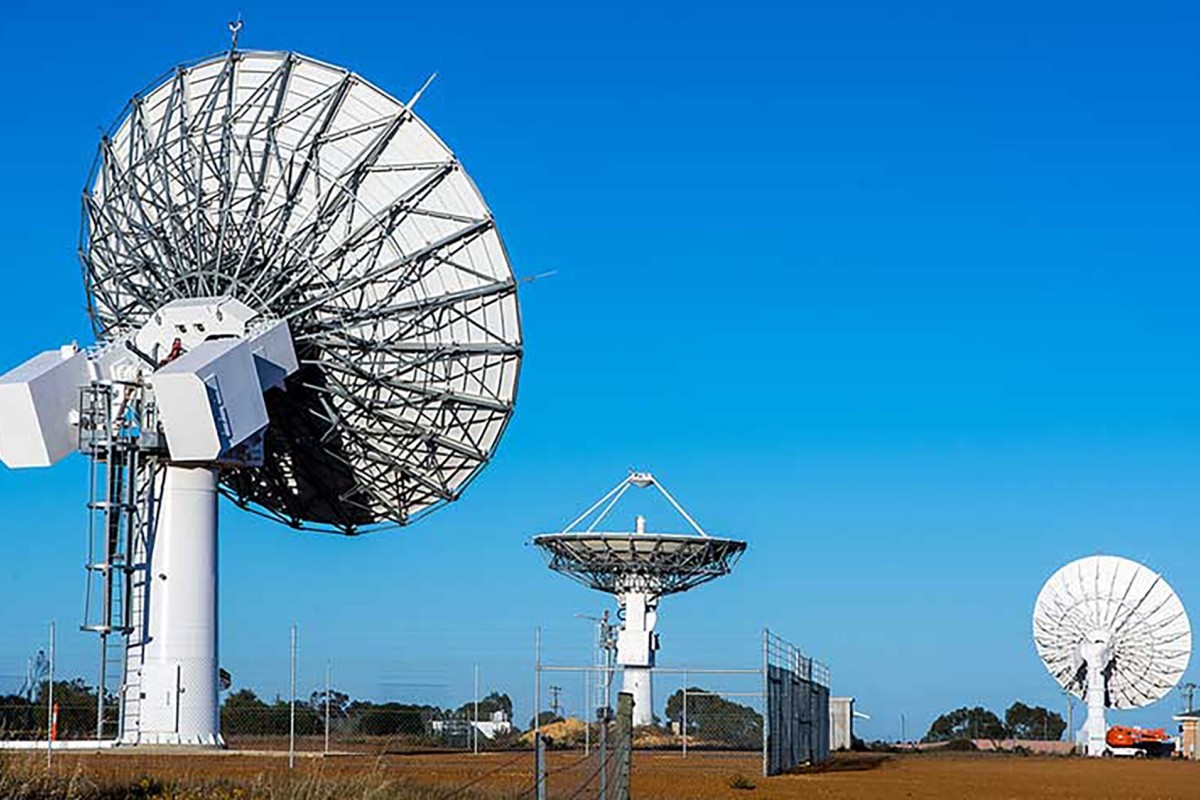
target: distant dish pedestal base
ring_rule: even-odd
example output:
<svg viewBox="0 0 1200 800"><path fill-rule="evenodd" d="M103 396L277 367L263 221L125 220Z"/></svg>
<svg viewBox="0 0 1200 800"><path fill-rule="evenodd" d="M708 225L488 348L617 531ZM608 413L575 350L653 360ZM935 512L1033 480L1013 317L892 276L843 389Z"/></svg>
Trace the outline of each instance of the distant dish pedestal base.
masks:
<svg viewBox="0 0 1200 800"><path fill-rule="evenodd" d="M623 692L631 694L633 698L633 725L637 727L653 724L652 673L650 668L625 666L623 670Z"/></svg>
<svg viewBox="0 0 1200 800"><path fill-rule="evenodd" d="M1087 694L1088 710L1086 719L1080 736L1086 744L1086 754L1091 757L1102 757L1108 748L1106 739L1107 729L1105 714L1106 705L1105 701L1106 691L1104 672L1111 658L1111 652L1106 642L1101 640L1081 644L1080 655L1087 664L1088 686Z"/></svg>

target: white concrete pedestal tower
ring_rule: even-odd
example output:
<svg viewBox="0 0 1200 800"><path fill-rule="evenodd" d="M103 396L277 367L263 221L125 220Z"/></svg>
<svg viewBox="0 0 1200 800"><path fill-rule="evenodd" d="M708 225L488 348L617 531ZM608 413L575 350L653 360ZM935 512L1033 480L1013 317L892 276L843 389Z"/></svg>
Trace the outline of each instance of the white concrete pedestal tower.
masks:
<svg viewBox="0 0 1200 800"><path fill-rule="evenodd" d="M148 585L143 593L145 623L131 633L127 647L125 696L122 700L122 744L143 744L221 746L218 689L218 606L217 533L218 529L216 471L208 466L165 466L160 509L148 542Z"/></svg>
<svg viewBox="0 0 1200 800"><path fill-rule="evenodd" d="M1080 645L1079 657L1086 670L1086 690L1087 712L1085 721L1079 732L1077 739L1086 746L1087 756L1102 756L1107 748L1106 736L1107 728L1105 713L1107 692L1105 674L1111 659L1111 652L1108 646L1106 634L1101 633L1092 634L1092 640Z"/></svg>

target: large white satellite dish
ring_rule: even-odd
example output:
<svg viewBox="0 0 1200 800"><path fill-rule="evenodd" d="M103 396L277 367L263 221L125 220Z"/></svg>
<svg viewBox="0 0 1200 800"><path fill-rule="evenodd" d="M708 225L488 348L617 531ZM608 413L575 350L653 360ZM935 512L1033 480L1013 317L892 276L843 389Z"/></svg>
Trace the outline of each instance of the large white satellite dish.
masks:
<svg viewBox="0 0 1200 800"><path fill-rule="evenodd" d="M99 341L141 326L167 303L181 298L233 296L257 312L288 323L301 367L284 392L270 394L262 466L222 471L221 484L231 497L298 526L354 532L377 523L399 523L457 496L492 454L513 410L522 351L516 284L493 217L478 190L450 149L404 104L352 72L295 53L237 51L178 68L132 100L101 146L84 207L83 255L91 316Z"/></svg>
<svg viewBox="0 0 1200 800"><path fill-rule="evenodd" d="M1166 696L1178 682L1188 666L1191 652L1191 632L1188 617L1181 601L1162 576L1136 562L1116 556L1094 555L1069 563L1051 576L1039 593L1033 615L1033 632L1037 652L1054 678L1063 688L1088 702L1088 714L1079 738L1086 738L1088 755L1104 755L1106 748L1105 708L1127 709L1146 706Z"/></svg>
<svg viewBox="0 0 1200 800"><path fill-rule="evenodd" d="M522 352L516 283L489 208L453 153L412 111L416 97L404 104L350 71L293 53L236 50L177 68L131 100L102 142L84 199L81 255L96 346L46 351L0 377L0 458L10 467L49 466L78 448L92 458L86 628L102 636L97 738L104 737L108 671L121 673L119 739L124 744L218 745L217 584L217 492L293 526L350 534L402 523L456 498L490 458L513 411Z"/></svg>

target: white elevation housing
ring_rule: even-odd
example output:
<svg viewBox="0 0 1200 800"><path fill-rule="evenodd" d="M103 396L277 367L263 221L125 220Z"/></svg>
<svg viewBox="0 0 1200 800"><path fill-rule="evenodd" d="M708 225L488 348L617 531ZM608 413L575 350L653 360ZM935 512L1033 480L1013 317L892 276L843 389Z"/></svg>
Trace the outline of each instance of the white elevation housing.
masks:
<svg viewBox="0 0 1200 800"><path fill-rule="evenodd" d="M117 482L130 493L92 501L102 511L104 530L128 530L128 545L115 546L92 568L104 574L106 607L99 610L98 633L126 633L119 741L126 744L219 746L217 571L217 477L221 466L253 466L268 421L264 395L298 367L286 322L261 317L245 304L230 297L179 299L158 310L140 330L89 352L72 347L43 353L0 377L0 459L10 467L49 466L88 441L88 452L111 469L118 460L129 471ZM128 588L117 609L111 574L119 570L128 574Z"/></svg>
<svg viewBox="0 0 1200 800"><path fill-rule="evenodd" d="M561 533L536 536L533 541L547 556L548 566L589 587L616 595L623 620L617 636L616 663L622 667L624 691L633 695L633 725L652 725L654 718L652 675L660 642L656 630L658 603L663 596L687 590L728 573L746 548L746 542L709 536L650 473L634 472L568 525ZM596 530L629 488L645 488L655 486L693 530L688 534L646 532L645 519L638 515L632 532L604 532Z"/></svg>
<svg viewBox="0 0 1200 800"><path fill-rule="evenodd" d="M1112 752L1107 740L1106 710L1142 707L1161 699L1174 688L1187 668L1191 651L1190 623L1180 599L1161 576L1137 562L1116 556L1094 555L1069 563L1049 578L1038 595L1033 617L1035 647L1050 673L1062 687L1087 703L1087 717L1075 737L1088 756L1104 756Z"/></svg>

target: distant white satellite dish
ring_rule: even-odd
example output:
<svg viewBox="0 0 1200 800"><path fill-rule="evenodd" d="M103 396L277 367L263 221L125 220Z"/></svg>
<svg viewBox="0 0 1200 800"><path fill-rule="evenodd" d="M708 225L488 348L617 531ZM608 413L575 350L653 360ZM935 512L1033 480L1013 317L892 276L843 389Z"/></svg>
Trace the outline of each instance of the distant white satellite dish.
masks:
<svg viewBox="0 0 1200 800"><path fill-rule="evenodd" d="M1079 735L1086 736L1088 756L1104 755L1107 750L1105 708L1131 709L1148 705L1167 695L1180 680L1189 662L1191 650L1191 626L1180 599L1161 576L1137 562L1116 556L1096 555L1071 562L1052 575L1039 593L1032 618L1036 649L1052 676L1063 688L1088 702L1088 715Z"/></svg>

